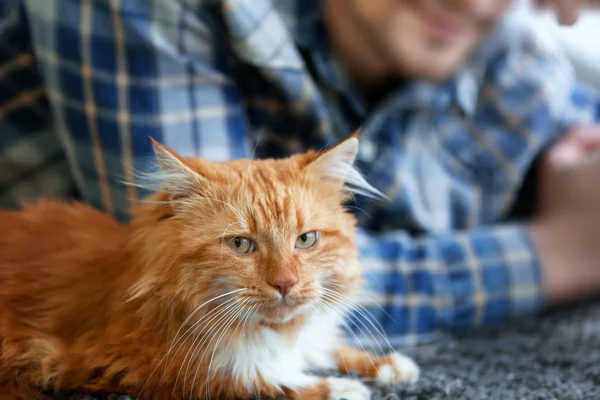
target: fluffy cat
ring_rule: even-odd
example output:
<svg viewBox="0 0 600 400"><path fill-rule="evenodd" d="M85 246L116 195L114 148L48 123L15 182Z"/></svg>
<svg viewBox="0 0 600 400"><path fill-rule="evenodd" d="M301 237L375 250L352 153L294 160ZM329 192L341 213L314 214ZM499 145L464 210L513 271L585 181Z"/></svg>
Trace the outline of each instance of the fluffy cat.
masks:
<svg viewBox="0 0 600 400"><path fill-rule="evenodd" d="M394 353L383 357L341 345L337 329L361 283L354 217L342 206L353 192L377 193L352 166L359 147L356 135L321 153L309 152L281 159L216 162L185 158L154 141L154 148L161 171L161 189L134 207L132 222L125 226L89 206L45 200L15 212L0 210L0 399L42 399L41 389L125 393L141 399L220 399L281 396L311 400L369 399L371 390L363 383L345 378L316 378L304 372L311 368L336 368L387 382L416 380L420 369L407 357Z"/></svg>

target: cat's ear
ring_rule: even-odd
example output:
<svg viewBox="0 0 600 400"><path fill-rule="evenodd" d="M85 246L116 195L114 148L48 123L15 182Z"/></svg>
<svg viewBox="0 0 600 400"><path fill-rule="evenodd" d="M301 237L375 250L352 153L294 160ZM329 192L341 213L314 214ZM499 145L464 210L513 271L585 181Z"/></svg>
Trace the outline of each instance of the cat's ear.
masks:
<svg viewBox="0 0 600 400"><path fill-rule="evenodd" d="M312 162L311 169L318 172L326 178L343 183L347 174L351 173L358 152L359 142L357 136L353 136L338 144L329 148L324 151L317 154Z"/></svg>
<svg viewBox="0 0 600 400"><path fill-rule="evenodd" d="M354 167L354 163L358 154L359 149L358 130L353 135L336 145L322 152L317 154L308 167L310 170L320 174L323 179L331 183L340 185L352 193L361 194L370 197L386 197L366 181L359 171Z"/></svg>
<svg viewBox="0 0 600 400"><path fill-rule="evenodd" d="M180 199L194 193L198 193L207 182L206 178L199 173L188 166L186 160L174 151L151 138L154 152L160 169L160 177L162 189L168 192L172 200Z"/></svg>

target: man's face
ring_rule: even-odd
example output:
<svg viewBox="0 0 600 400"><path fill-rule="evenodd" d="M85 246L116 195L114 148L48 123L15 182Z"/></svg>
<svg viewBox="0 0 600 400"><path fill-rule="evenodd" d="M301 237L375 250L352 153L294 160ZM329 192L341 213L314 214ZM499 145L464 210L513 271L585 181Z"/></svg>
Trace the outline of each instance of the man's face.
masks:
<svg viewBox="0 0 600 400"><path fill-rule="evenodd" d="M351 9L349 14L355 18L354 25L368 41L393 72L409 78L444 79L454 72L506 11L512 0L344 0Z"/></svg>

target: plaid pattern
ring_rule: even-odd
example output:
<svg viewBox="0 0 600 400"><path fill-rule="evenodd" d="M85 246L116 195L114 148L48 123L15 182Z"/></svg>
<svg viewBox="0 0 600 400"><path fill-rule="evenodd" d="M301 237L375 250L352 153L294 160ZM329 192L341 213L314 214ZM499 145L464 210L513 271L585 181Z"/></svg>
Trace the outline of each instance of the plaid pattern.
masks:
<svg viewBox="0 0 600 400"><path fill-rule="evenodd" d="M535 156L571 125L597 121L597 95L578 85L567 62L511 18L503 23L453 80L440 84L416 81L398 90L372 109L361 101L331 51L317 0L4 0L0 5L0 201L3 206L16 206L19 201L42 195L76 196L126 221L130 202L146 194L121 184L122 179L133 180L130 169L144 170L153 159L149 135L184 155L219 160L247 157L278 157L335 143L361 126L361 148L358 165L368 180L392 199L384 204L357 198L362 258L372 294L362 300L396 345L430 339L438 333L502 321L510 317L537 311L543 304L538 262L525 228L519 224L500 224ZM351 323L357 333L369 325Z"/></svg>

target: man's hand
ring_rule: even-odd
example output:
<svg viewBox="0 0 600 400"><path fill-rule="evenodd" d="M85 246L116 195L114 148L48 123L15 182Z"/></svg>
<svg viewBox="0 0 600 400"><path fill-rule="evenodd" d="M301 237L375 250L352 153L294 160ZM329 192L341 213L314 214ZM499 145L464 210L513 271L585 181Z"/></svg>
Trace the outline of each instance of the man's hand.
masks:
<svg viewBox="0 0 600 400"><path fill-rule="evenodd" d="M536 218L531 227L531 232L541 260L547 295L552 303L562 303L595 294L600 294L600 126L574 128L551 149L542 162L540 174L540 207Z"/></svg>
<svg viewBox="0 0 600 400"><path fill-rule="evenodd" d="M557 207L564 213L570 210L578 212L579 208L584 206L583 202L595 202L600 208L600 167L598 158L600 157L600 126L583 126L573 128L548 152L542 161L540 174L541 184L541 198L540 213L545 214L553 212L550 208Z"/></svg>
<svg viewBox="0 0 600 400"><path fill-rule="evenodd" d="M587 4L600 4L598 1L590 0L536 0L536 4L540 7L552 7L555 11L557 15L559 23L563 25L571 25L578 21L580 9Z"/></svg>
<svg viewBox="0 0 600 400"><path fill-rule="evenodd" d="M545 158L545 168L567 168L585 160L589 156L595 152L600 150L600 125L584 126L572 128L550 151Z"/></svg>

